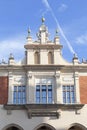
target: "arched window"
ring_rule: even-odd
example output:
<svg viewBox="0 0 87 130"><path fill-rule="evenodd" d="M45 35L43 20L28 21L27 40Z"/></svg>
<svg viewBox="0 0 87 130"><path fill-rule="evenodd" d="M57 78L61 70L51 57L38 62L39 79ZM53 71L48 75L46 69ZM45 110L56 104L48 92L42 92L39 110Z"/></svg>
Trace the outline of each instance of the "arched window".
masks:
<svg viewBox="0 0 87 130"><path fill-rule="evenodd" d="M48 64L53 64L53 56L52 52L49 52L48 55Z"/></svg>
<svg viewBox="0 0 87 130"><path fill-rule="evenodd" d="M42 123L44 124L41 124L34 129L35 130L54 130L56 129L52 126L51 126L48 124Z"/></svg>
<svg viewBox="0 0 87 130"><path fill-rule="evenodd" d="M80 124L76 123L72 124L70 128L67 130L86 130L86 127Z"/></svg>
<svg viewBox="0 0 87 130"><path fill-rule="evenodd" d="M10 124L6 126L1 130L22 130L24 129L20 126L16 124Z"/></svg>
<svg viewBox="0 0 87 130"><path fill-rule="evenodd" d="M13 126L6 129L7 130L21 130L16 127Z"/></svg>
<svg viewBox="0 0 87 130"><path fill-rule="evenodd" d="M40 64L40 57L39 52L35 52L34 57L34 63L36 64Z"/></svg>

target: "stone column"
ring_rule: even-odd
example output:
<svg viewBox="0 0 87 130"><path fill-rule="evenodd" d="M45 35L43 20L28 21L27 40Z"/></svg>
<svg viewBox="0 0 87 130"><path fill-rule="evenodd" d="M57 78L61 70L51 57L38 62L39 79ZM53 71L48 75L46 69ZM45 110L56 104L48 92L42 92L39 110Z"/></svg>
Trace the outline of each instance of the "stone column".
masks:
<svg viewBox="0 0 87 130"><path fill-rule="evenodd" d="M13 76L12 72L9 72L8 75L8 104L12 104L13 102Z"/></svg>

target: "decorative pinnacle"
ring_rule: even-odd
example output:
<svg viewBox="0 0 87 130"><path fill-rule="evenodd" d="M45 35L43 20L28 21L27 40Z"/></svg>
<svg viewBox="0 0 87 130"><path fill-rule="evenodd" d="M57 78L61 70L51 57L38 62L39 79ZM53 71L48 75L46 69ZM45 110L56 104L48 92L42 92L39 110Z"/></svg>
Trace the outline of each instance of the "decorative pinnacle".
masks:
<svg viewBox="0 0 87 130"><path fill-rule="evenodd" d="M56 35L58 35L58 31L59 32L57 28L56 30Z"/></svg>
<svg viewBox="0 0 87 130"><path fill-rule="evenodd" d="M14 59L13 54L11 52L10 55L9 59Z"/></svg>
<svg viewBox="0 0 87 130"><path fill-rule="evenodd" d="M45 18L43 16L42 19L41 18L43 25L45 21Z"/></svg>
<svg viewBox="0 0 87 130"><path fill-rule="evenodd" d="M74 53L74 59L78 59L78 57L76 53Z"/></svg>
<svg viewBox="0 0 87 130"><path fill-rule="evenodd" d="M6 64L5 63L5 60L3 59L2 58L2 63Z"/></svg>
<svg viewBox="0 0 87 130"><path fill-rule="evenodd" d="M30 36L31 31L29 27L28 30L28 36Z"/></svg>

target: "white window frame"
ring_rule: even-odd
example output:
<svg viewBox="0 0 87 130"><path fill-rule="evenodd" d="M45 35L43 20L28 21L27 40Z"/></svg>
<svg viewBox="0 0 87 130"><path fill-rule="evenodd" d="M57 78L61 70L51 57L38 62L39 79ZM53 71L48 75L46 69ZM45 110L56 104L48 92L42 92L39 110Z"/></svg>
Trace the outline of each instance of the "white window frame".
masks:
<svg viewBox="0 0 87 130"><path fill-rule="evenodd" d="M13 88L12 94L12 98L13 102L11 103L15 104L18 104L18 105L22 104L26 104L26 97L27 99L26 94L26 85L18 85L14 85ZM17 98L18 96L18 91L19 93L18 88L20 86L21 87L25 86L25 103L18 103L18 101L15 102L17 103L14 103L14 87L16 86L17 88ZM16 100L19 99L18 97ZM22 90L21 92L23 92ZM23 98L22 99L23 101Z"/></svg>
<svg viewBox="0 0 87 130"><path fill-rule="evenodd" d="M75 104L76 102L76 95L75 86L72 84L63 84L62 87L62 95L63 103L66 104ZM71 91L72 93L71 86L75 87L74 88L74 103L72 100ZM64 85L66 87L65 94L66 92L66 97L65 101L67 102L64 102L64 101L63 97L64 99L63 94L64 90L63 89ZM68 98L67 94L68 90L70 93L70 102L67 101L67 96ZM67 88L68 85L70 88L70 92Z"/></svg>
<svg viewBox="0 0 87 130"><path fill-rule="evenodd" d="M46 85L46 94L47 102L45 104L52 104L54 99L53 96L54 98L53 94L54 96L53 91L54 91L53 88L53 79L52 78L46 78L42 77L44 78L35 78L40 80L40 82L39 83L35 83L35 103L39 104L43 104L45 103L42 103L42 85ZM52 103L49 103L48 100L48 85L52 85ZM39 85L40 85L40 103L37 103L36 100L36 86ZM46 81L46 83L42 83L41 80L42 80L45 79ZM51 81L51 83L47 83L47 79L48 81L50 79Z"/></svg>

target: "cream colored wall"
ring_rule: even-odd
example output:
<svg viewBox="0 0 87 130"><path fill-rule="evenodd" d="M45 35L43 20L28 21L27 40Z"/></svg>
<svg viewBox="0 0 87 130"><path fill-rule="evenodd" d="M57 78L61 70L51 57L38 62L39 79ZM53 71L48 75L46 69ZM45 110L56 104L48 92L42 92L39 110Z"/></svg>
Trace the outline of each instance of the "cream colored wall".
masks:
<svg viewBox="0 0 87 130"><path fill-rule="evenodd" d="M4 130L2 129L10 124L16 124L22 127L23 129L24 130L33 130L39 125L43 123L48 124L54 127L55 129L56 130L68 130L71 126L71 125L75 123L80 124L86 127L87 129L87 105L86 105L81 109L81 113L79 115L75 114L75 111L74 110L70 111L66 110L68 111L61 111L60 109L60 115L59 119L51 117L33 117L30 119L28 119L27 111L25 110L12 110L10 116L8 113L7 115L7 110L3 109L3 107L4 106L0 105L0 130Z"/></svg>
<svg viewBox="0 0 87 130"><path fill-rule="evenodd" d="M48 64L48 51L46 50L40 50L40 64L45 64L43 65Z"/></svg>
<svg viewBox="0 0 87 130"><path fill-rule="evenodd" d="M63 59L62 54L61 56L61 51L59 50L54 50L54 65L69 65L72 63L69 63ZM41 65L45 65L48 64L48 52L51 50L47 49L41 49L40 51L39 49L40 57L40 63ZM31 49L27 50L27 64L30 65L34 65L34 56L35 50ZM36 51L37 51L37 50L36 49Z"/></svg>
<svg viewBox="0 0 87 130"><path fill-rule="evenodd" d="M27 50L27 64L29 65L33 65L34 63L34 52L31 48L31 50Z"/></svg>

